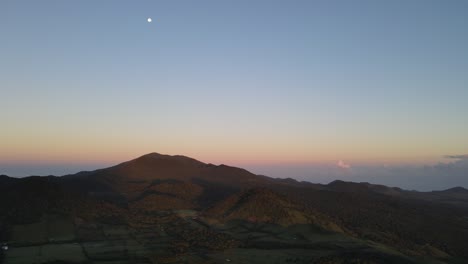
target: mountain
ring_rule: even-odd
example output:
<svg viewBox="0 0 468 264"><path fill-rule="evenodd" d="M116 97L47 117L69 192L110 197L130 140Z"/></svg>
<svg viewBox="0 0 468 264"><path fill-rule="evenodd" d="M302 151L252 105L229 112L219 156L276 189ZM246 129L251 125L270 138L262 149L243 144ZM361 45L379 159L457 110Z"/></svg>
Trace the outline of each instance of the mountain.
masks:
<svg viewBox="0 0 468 264"><path fill-rule="evenodd" d="M415 192L379 185L338 181L325 185L286 179L276 179L253 174L244 169L221 165L207 164L185 156L173 156L151 153L109 168L58 177L30 177L18 179L0 175L0 243L6 243L10 249L1 251L0 258L6 263L220 263L228 262L239 263L465 263L468 259L468 191L460 187L434 192Z"/></svg>

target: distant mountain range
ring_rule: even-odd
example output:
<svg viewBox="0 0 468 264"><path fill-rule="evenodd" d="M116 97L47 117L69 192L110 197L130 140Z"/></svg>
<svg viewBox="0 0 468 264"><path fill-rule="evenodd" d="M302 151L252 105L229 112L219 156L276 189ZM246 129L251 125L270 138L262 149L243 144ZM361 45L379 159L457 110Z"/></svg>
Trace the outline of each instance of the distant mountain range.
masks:
<svg viewBox="0 0 468 264"><path fill-rule="evenodd" d="M9 245L9 249L1 251L0 259L6 263L221 263L229 262L238 263L468 263L468 190L458 186L444 191L422 192L410 191L373 184L336 181L326 185L255 175L243 169L222 165L206 164L186 156L172 156L152 153L109 168L63 176L15 178L0 175L0 242Z"/></svg>

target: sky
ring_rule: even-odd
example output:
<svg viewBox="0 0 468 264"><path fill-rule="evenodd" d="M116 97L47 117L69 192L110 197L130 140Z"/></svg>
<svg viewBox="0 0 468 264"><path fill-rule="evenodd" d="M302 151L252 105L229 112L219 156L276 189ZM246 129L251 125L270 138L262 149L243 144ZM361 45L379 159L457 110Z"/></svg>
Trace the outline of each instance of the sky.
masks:
<svg viewBox="0 0 468 264"><path fill-rule="evenodd" d="M206 162L244 167L259 174L324 182L339 178L392 184L409 188L439 189L455 185L468 186L468 181L457 175L466 175L468 166L454 174L451 169L424 179L427 168L460 167L468 153L468 15L468 1L396 0L261 1L178 1L49 1L2 0L0 4L0 156L0 173L16 176L63 174L109 166L152 152L186 155Z"/></svg>

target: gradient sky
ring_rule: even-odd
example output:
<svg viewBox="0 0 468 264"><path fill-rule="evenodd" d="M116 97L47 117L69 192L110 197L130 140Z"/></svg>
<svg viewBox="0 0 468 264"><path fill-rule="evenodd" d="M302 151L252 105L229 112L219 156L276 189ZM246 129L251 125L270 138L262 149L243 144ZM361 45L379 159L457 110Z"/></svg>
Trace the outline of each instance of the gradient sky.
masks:
<svg viewBox="0 0 468 264"><path fill-rule="evenodd" d="M206 162L231 164L251 168L259 173L273 171L278 166L311 166L315 164L336 164L341 160L347 164L365 166L431 164L443 161L444 155L468 154L468 1L395 0L391 1L284 1L38 1L4 0L0 2L0 125L0 173L19 174L56 173L110 165L151 152L188 155ZM32 171L43 167L43 172Z"/></svg>

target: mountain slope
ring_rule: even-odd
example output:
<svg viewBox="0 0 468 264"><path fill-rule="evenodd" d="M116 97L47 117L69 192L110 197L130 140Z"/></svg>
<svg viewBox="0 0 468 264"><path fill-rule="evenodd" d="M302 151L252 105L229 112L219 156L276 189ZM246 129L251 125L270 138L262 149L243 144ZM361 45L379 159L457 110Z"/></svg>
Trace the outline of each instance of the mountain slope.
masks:
<svg viewBox="0 0 468 264"><path fill-rule="evenodd" d="M304 209L285 198L267 189L261 188L254 188L232 196L215 205L207 211L207 214L221 219L225 221L235 219L246 219L253 222L266 222L284 225L310 223L308 216L304 213Z"/></svg>

